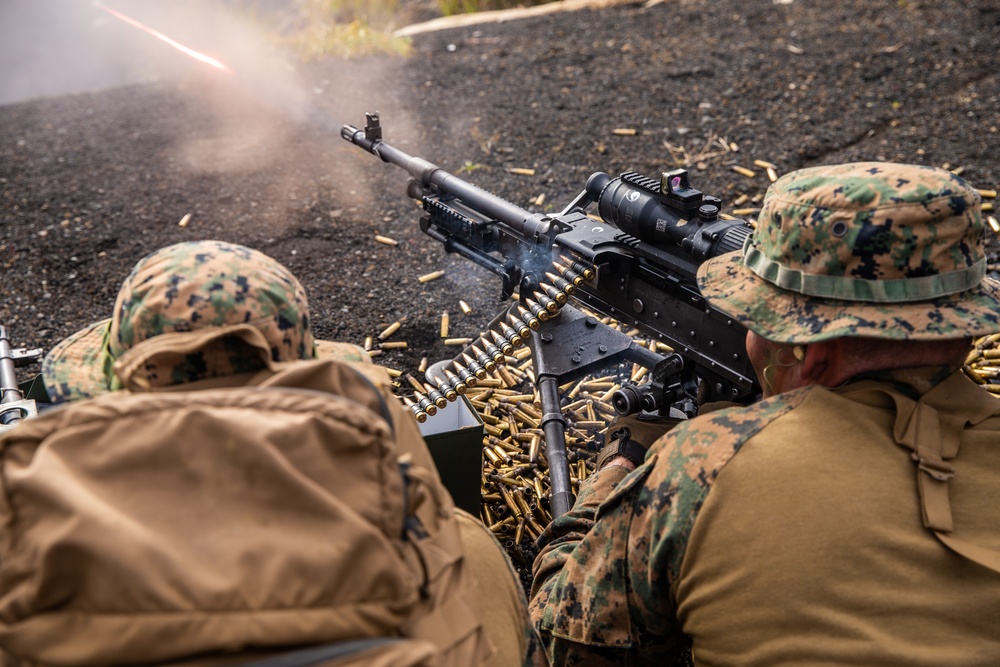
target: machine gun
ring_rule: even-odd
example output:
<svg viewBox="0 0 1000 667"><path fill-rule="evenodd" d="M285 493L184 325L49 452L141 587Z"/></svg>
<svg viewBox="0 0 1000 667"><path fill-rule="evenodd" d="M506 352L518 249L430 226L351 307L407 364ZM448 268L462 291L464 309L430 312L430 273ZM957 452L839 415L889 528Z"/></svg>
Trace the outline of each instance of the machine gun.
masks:
<svg viewBox="0 0 1000 667"><path fill-rule="evenodd" d="M18 349L12 348L6 327L0 325L0 432L18 423L23 419L37 414L36 401L25 398L19 388L15 372L15 367L22 366L35 362L42 356L42 349L27 350L22 348Z"/></svg>
<svg viewBox="0 0 1000 667"><path fill-rule="evenodd" d="M600 171L591 175L584 190L558 215L535 214L473 185L419 157L411 156L383 141L378 112L368 113L364 130L345 124L341 137L410 173L407 195L422 202L421 230L445 246L501 278L500 302L505 302L517 291L518 302L501 312L489 325L495 347L487 337L455 358L490 362L481 348L512 346L527 336L543 413L542 421L552 489L551 506L554 517L567 511L572 503L565 445L566 422L560 411L559 385L627 360L649 369L649 383L625 386L610 399L618 415L644 411L666 414L673 407L692 417L700 402L724 400L748 403L759 395L759 388L745 350L745 328L707 303L696 286L696 272L701 261L741 248L752 230L745 221L720 218L721 201L691 187L686 169L664 172L659 182L631 171L614 178ZM660 355L575 307L571 301L632 326L674 351ZM461 381L462 364L452 361L449 376ZM594 203L600 218L591 217L585 210Z"/></svg>

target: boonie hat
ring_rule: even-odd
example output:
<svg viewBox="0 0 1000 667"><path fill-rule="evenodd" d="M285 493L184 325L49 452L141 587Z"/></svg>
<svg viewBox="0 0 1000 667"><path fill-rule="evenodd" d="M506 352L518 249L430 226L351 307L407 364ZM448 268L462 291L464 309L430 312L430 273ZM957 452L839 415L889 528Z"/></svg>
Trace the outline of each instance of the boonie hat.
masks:
<svg viewBox="0 0 1000 667"><path fill-rule="evenodd" d="M792 344L806 344L839 337L926 340L977 337L1000 331L1000 282L986 275L980 195L962 179L946 170L924 166L866 162L803 169L783 176L767 190L755 231L741 250L704 261L698 272L699 288L711 303L765 339Z"/></svg>
<svg viewBox="0 0 1000 667"><path fill-rule="evenodd" d="M366 352L354 345L313 340L308 303L304 288L286 267L267 255L247 247L219 241L198 241L175 244L154 252L139 261L121 286L111 318L96 322L57 344L43 360L42 372L49 398L55 403L88 398L122 388L113 370L114 363L124 352L143 341L160 334L248 324L259 330L270 345L273 361L309 359L319 355L349 361L371 361ZM169 385L250 371L257 360L240 355L240 349L221 347L213 354L190 355L184 364L170 369L158 369L157 385Z"/></svg>

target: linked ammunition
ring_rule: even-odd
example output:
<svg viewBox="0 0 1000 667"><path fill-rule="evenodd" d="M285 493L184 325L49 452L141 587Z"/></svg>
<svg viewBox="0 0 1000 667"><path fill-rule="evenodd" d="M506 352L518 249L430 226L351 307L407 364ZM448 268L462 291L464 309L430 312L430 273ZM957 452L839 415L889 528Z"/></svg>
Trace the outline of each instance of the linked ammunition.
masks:
<svg viewBox="0 0 1000 667"><path fill-rule="evenodd" d="M542 324L539 319L530 313L527 308L517 303L517 314L525 324L527 324L529 329L533 329L537 331Z"/></svg>
<svg viewBox="0 0 1000 667"><path fill-rule="evenodd" d="M419 423L425 423L429 415L417 406L413 401L406 397L403 397L404 404L409 408L418 422Z"/></svg>
<svg viewBox="0 0 1000 667"><path fill-rule="evenodd" d="M448 380L439 377L435 377L434 380L437 384L437 390L450 402L457 400L458 396L458 392L456 391Z"/></svg>
<svg viewBox="0 0 1000 667"><path fill-rule="evenodd" d="M562 277L578 287L583 285L585 281L583 275L570 268L564 266L558 263L553 263L553 265L559 272Z"/></svg>
<svg viewBox="0 0 1000 667"><path fill-rule="evenodd" d="M419 391L415 392L415 397L421 410L422 410L429 416L433 416L437 413L438 409L437 405L426 395Z"/></svg>
<svg viewBox="0 0 1000 667"><path fill-rule="evenodd" d="M452 361L452 365L455 367L458 378L467 388L474 388L477 384L477 379L473 373L468 369Z"/></svg>
<svg viewBox="0 0 1000 667"><path fill-rule="evenodd" d="M401 321L396 321L390 325L378 335L378 339L381 341L387 340L386 339L401 328Z"/></svg>
<svg viewBox="0 0 1000 667"><path fill-rule="evenodd" d="M567 264L568 268L574 271L588 281L594 279L596 276L596 270L592 265L590 266L584 264L571 258L561 255L560 258Z"/></svg>
<svg viewBox="0 0 1000 667"><path fill-rule="evenodd" d="M467 353L463 351L461 355L462 360L466 368L468 368L477 379L480 380L486 379L487 375L487 371L477 360L473 358Z"/></svg>
<svg viewBox="0 0 1000 667"><path fill-rule="evenodd" d="M527 338L531 335L532 329L519 317L512 312L508 312L507 315L508 320L522 340Z"/></svg>
<svg viewBox="0 0 1000 667"><path fill-rule="evenodd" d="M560 276L550 272L545 272L546 276L557 289L563 292L567 295L571 295L576 291L577 287L572 283Z"/></svg>
<svg viewBox="0 0 1000 667"><path fill-rule="evenodd" d="M505 361L505 356L513 352L514 350L514 345L502 334L494 330L490 330L491 335L497 348L503 353L501 361ZM500 363L498 360L498 367Z"/></svg>
<svg viewBox="0 0 1000 667"><path fill-rule="evenodd" d="M524 344L522 339L512 327L504 321L500 321L499 326L504 337L508 341L512 347L512 352L514 348L520 347Z"/></svg>
<svg viewBox="0 0 1000 667"><path fill-rule="evenodd" d="M540 322L544 322L551 318L548 311L538 303L530 298L525 298L525 304L530 311Z"/></svg>
<svg viewBox="0 0 1000 667"><path fill-rule="evenodd" d="M567 302L567 298L566 294L555 287L546 283L540 283L540 286L545 293L560 306L565 304Z"/></svg>
<svg viewBox="0 0 1000 667"><path fill-rule="evenodd" d="M467 388L467 384L453 373L447 369L443 370L448 382L457 394L465 395Z"/></svg>
<svg viewBox="0 0 1000 667"><path fill-rule="evenodd" d="M477 362L488 372L492 372L496 367L496 361L488 353L480 349L476 345L472 345L470 349L476 357Z"/></svg>
<svg viewBox="0 0 1000 667"><path fill-rule="evenodd" d="M441 316L440 331L440 338L448 338L449 332L449 315L448 311L444 311Z"/></svg>
<svg viewBox="0 0 1000 667"><path fill-rule="evenodd" d="M560 307L558 303L547 295L537 291L536 290L533 294L535 298L550 314L554 314L558 313Z"/></svg>

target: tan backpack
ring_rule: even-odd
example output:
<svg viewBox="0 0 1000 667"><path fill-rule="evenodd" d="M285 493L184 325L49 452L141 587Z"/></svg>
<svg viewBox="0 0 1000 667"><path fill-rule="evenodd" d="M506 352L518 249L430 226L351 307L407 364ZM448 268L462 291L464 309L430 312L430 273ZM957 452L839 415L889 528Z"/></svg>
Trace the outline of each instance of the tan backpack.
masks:
<svg viewBox="0 0 1000 667"><path fill-rule="evenodd" d="M0 436L0 649L25 663L50 665L233 664L241 661L280 665L478 665L491 651L478 618L470 609L461 543L450 498L439 482L415 423L389 392L387 372L375 366L323 360L278 364L270 361L266 340L250 325L221 330L158 336L131 349L114 367L127 390L58 408L25 422ZM148 381L175 359L212 346L225 338L260 356L265 371L158 389Z"/></svg>

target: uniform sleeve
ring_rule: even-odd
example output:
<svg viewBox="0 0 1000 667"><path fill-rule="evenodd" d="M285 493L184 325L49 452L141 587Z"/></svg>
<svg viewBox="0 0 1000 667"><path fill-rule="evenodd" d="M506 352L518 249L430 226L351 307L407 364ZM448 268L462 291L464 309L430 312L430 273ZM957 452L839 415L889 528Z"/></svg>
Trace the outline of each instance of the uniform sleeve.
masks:
<svg viewBox="0 0 1000 667"><path fill-rule="evenodd" d="M678 628L663 628L663 619L674 619L668 584L660 587L656 572L649 569L648 512L636 512L643 501L643 488L657 462L655 456L627 476L623 468L614 465L592 476L584 485L573 509L553 522L540 539L545 545L534 564L534 580L530 610L552 665L620 665L636 660L672 661L686 644ZM644 619L658 618L655 628L647 628ZM636 579L639 583L639 596L635 587ZM649 631L657 633L655 641Z"/></svg>

